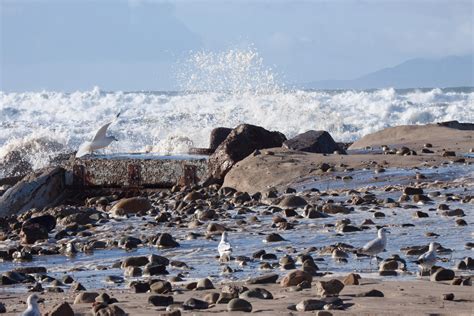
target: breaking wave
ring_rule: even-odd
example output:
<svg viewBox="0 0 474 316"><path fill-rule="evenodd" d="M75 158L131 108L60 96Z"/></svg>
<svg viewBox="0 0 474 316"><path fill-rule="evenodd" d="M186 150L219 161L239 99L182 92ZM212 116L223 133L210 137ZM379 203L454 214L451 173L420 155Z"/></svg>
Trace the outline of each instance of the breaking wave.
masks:
<svg viewBox="0 0 474 316"><path fill-rule="evenodd" d="M344 90L334 91L290 90L279 85L271 69L266 68L257 53L251 49L215 54L202 52L191 55L178 74L184 92L106 92L97 87L89 91L78 91L70 93L50 91L15 93L0 92L0 160L13 150L24 147L26 143L30 144L26 156L35 169L44 166L56 153L76 150L83 141L90 139L101 125L111 120L120 109L123 113L119 120L110 127L109 132L120 140L111 145L108 152L129 152L152 151L164 153L177 153L186 151L190 147L207 147L210 131L217 126L234 127L241 123L248 123L283 132L288 138L310 129L328 130L337 141L352 141L366 134L391 126L407 124L422 124L452 120L474 123L474 88L450 89L396 90L392 88L369 91Z"/></svg>

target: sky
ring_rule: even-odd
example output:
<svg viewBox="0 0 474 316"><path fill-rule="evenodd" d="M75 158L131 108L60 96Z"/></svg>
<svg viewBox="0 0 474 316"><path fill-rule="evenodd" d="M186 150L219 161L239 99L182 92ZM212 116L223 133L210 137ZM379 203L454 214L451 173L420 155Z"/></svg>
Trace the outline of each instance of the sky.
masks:
<svg viewBox="0 0 474 316"><path fill-rule="evenodd" d="M376 0L288 1L275 0L261 1L190 1L113 0L0 0L1 28L0 51L0 91L37 91L48 90L65 91L88 90L96 86L108 91L169 90L180 89L175 79L183 62L192 52L203 51L217 52L251 48L257 51L267 67L271 67L282 81L289 84L332 79L352 79L379 69L396 65L412 58L438 58L454 55L474 54L474 0Z"/></svg>

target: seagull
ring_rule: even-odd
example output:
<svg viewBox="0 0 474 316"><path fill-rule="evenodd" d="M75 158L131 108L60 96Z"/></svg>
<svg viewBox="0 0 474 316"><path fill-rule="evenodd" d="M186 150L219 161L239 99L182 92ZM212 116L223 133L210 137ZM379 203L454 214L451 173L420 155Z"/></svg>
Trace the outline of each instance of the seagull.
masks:
<svg viewBox="0 0 474 316"><path fill-rule="evenodd" d="M436 255L436 251L440 246L440 244L436 242L430 242L428 251L420 256L419 257L415 262L420 268L421 270L419 275L423 276L423 272L429 270L431 274L431 269L434 264L436 263L437 259Z"/></svg>
<svg viewBox="0 0 474 316"><path fill-rule="evenodd" d="M222 259L223 255L227 255L229 256L232 251L231 245L230 244L227 239L228 235L227 236L227 232L223 232L222 235L221 240L219 244L217 250L218 248L219 255Z"/></svg>
<svg viewBox="0 0 474 316"><path fill-rule="evenodd" d="M27 299L27 303L28 307L27 308L21 315L22 316L41 316L41 313L38 305L38 301L39 297L35 294L31 294Z"/></svg>
<svg viewBox="0 0 474 316"><path fill-rule="evenodd" d="M377 254L384 251L385 250L386 242L387 242L386 235L389 232L384 228L380 228L378 231L378 237L364 245L358 252L367 255L374 257L377 259ZM372 258L370 262L371 264L372 262Z"/></svg>
<svg viewBox="0 0 474 316"><path fill-rule="evenodd" d="M107 147L113 141L119 141L115 136L106 136L107 128L118 119L121 113L119 112L116 116L114 120L102 126L96 133L91 142L87 141L81 144L76 154L76 158L82 157L88 154L90 154L99 149Z"/></svg>

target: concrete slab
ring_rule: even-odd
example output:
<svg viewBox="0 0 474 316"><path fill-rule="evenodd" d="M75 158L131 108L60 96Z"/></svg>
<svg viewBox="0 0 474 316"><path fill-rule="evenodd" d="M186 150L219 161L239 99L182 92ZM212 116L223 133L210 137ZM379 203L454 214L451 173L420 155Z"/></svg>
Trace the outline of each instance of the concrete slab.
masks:
<svg viewBox="0 0 474 316"><path fill-rule="evenodd" d="M66 167L68 171L66 177L66 185L75 188L109 187L124 188L169 188L176 184L187 185L191 185L199 183L205 180L208 168L207 163L207 156L191 155L184 155L162 156L151 154L113 154L115 155L95 156L89 156L82 158L77 158L72 162L72 166Z"/></svg>

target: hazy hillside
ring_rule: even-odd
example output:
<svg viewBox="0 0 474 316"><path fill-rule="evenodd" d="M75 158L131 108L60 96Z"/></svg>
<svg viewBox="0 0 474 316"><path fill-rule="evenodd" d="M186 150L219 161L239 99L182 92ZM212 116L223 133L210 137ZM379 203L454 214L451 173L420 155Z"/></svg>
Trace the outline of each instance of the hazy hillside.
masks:
<svg viewBox="0 0 474 316"><path fill-rule="evenodd" d="M305 88L338 89L348 88L363 89L388 87L403 88L445 87L474 86L474 55L468 55L466 56L452 56L440 59L425 59L419 58L409 60L394 67L381 69L381 70L371 73L352 80L331 80L319 81L303 84Z"/></svg>

